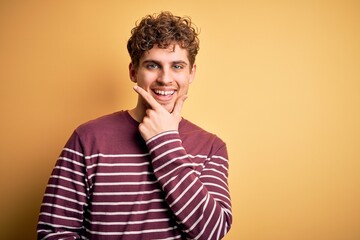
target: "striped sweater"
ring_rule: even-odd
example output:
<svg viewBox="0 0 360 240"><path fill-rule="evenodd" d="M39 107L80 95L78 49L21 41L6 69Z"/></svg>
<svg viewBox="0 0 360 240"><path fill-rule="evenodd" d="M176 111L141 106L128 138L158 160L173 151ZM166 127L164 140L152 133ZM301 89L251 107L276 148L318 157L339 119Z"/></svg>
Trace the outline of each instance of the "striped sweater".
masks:
<svg viewBox="0 0 360 240"><path fill-rule="evenodd" d="M69 139L56 163L49 180L41 206L37 231L38 239L129 239L133 240L160 239L221 239L230 229L232 218L230 197L228 187L228 157L225 143L216 136L203 130L185 119L180 120L179 131L170 131L162 133L145 142L138 131L138 123L125 111L120 111L86 123L77 128Z"/></svg>

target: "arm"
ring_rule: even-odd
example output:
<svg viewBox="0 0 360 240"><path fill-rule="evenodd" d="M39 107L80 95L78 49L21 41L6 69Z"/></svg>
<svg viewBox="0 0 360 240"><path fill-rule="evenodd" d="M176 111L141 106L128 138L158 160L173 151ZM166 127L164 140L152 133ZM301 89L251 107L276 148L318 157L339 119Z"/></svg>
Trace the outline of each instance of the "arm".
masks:
<svg viewBox="0 0 360 240"><path fill-rule="evenodd" d="M86 174L82 149L78 135L74 133L69 140L56 163L48 182L41 206L37 231L38 239L49 239L53 240L58 239L80 239L80 233L83 229L83 216L84 206L86 205L87 185L85 174Z"/></svg>
<svg viewBox="0 0 360 240"><path fill-rule="evenodd" d="M190 239L221 239L229 230L232 222L231 205L227 181L228 171L228 167L227 152L225 144L218 144L217 148L213 154L208 157L200 176L194 169L194 163L183 147L177 131L169 131L158 135L146 142L151 153L154 172L165 194L165 199L181 227L182 232Z"/></svg>
<svg viewBox="0 0 360 240"><path fill-rule="evenodd" d="M146 110L146 114L142 122L139 126L139 131L146 142L152 157L152 162L155 174L165 194L165 199L182 229L182 232L189 238L209 240L212 239L221 239L227 232L230 228L232 220L230 199L227 182L228 170L227 152L225 144L218 144L211 147L216 150L208 157L201 175L199 176L194 170L194 164L182 145L178 131L178 126L181 119L180 111L186 96L180 96L176 103L173 112L169 113L149 94L140 87L134 87L134 90L145 99L151 108Z"/></svg>

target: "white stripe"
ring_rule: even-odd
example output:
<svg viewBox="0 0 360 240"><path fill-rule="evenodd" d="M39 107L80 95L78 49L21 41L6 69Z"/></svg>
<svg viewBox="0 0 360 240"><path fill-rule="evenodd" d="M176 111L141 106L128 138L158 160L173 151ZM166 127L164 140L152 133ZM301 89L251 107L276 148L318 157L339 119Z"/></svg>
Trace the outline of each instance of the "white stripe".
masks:
<svg viewBox="0 0 360 240"><path fill-rule="evenodd" d="M212 171L220 174L224 176L225 179L227 179L229 178L225 175L226 174L218 170L210 168L205 168L203 171L203 172L208 171Z"/></svg>
<svg viewBox="0 0 360 240"><path fill-rule="evenodd" d="M39 221L38 224L40 224L56 228L64 228L73 229L77 229L79 230L83 227L78 228L80 227L67 226L65 225L53 224Z"/></svg>
<svg viewBox="0 0 360 240"><path fill-rule="evenodd" d="M76 194L86 197L86 194L81 192L77 191L76 190L61 186L61 185L48 184L47 187L55 188L64 190L75 193Z"/></svg>
<svg viewBox="0 0 360 240"><path fill-rule="evenodd" d="M82 173L69 168L60 166L55 166L55 169L65 170L65 171L73 173L80 176L84 176L84 174Z"/></svg>
<svg viewBox="0 0 360 240"><path fill-rule="evenodd" d="M134 157L143 157L151 155L149 153L141 154L108 154L96 153L98 154L88 155L90 156L85 156L85 159L89 159L99 157L110 158L125 157L123 158Z"/></svg>
<svg viewBox="0 0 360 240"><path fill-rule="evenodd" d="M117 166L124 167L141 166L149 165L151 163L147 162L143 162L141 163L97 163L87 166L87 169L91 169L91 168L100 166L107 167L119 167Z"/></svg>
<svg viewBox="0 0 360 240"><path fill-rule="evenodd" d="M225 185L223 186L228 186L228 184L222 179L216 176L210 175L203 175L198 178L202 179L209 178L213 178L223 183Z"/></svg>
<svg viewBox="0 0 360 240"><path fill-rule="evenodd" d="M215 163L213 162L209 162L209 165L214 165L222 168L227 171L228 171L228 168L222 164Z"/></svg>
<svg viewBox="0 0 360 240"><path fill-rule="evenodd" d="M186 189L184 189L180 195L169 205L171 207L179 201L189 190L196 182L198 180L195 178L192 183L188 185Z"/></svg>
<svg viewBox="0 0 360 240"><path fill-rule="evenodd" d="M112 235L127 235L142 234L146 233L161 232L171 231L178 228L176 227L178 226L173 226L175 227L171 227L162 229L155 229L147 230L135 231L117 232L106 232L92 231L86 228L86 231L92 234L103 235L101 236Z"/></svg>
<svg viewBox="0 0 360 240"><path fill-rule="evenodd" d="M124 195L122 196L131 195L147 194L151 194L157 192L161 192L161 190L159 189L154 189L156 190L148 191L144 191L128 192L108 192L98 193L100 192L93 193L93 195L102 196L111 196Z"/></svg>
<svg viewBox="0 0 360 240"><path fill-rule="evenodd" d="M203 188L203 186L201 186L193 195L186 203L183 207L176 212L175 215L179 215L193 200L199 193Z"/></svg>
<svg viewBox="0 0 360 240"><path fill-rule="evenodd" d="M45 203L40 204L43 206L47 206L55 208L63 209L67 211L71 211L74 212L81 214L83 214L83 211L79 211L76 209L70 208L55 204Z"/></svg>
<svg viewBox="0 0 360 240"><path fill-rule="evenodd" d="M133 215L140 214L138 215L150 213L166 212L170 210L168 209L162 208L164 209L151 209L140 211L121 212L97 212L87 211L92 215L104 215L108 216L125 215Z"/></svg>
<svg viewBox="0 0 360 240"><path fill-rule="evenodd" d="M85 205L84 204L83 202L78 202L80 201L76 200L62 196L61 195L51 194L46 193L46 194L43 195L45 196L52 197L61 199L76 203L77 204L81 206Z"/></svg>
<svg viewBox="0 0 360 240"><path fill-rule="evenodd" d="M228 202L231 202L229 197L226 196L222 194L216 192L208 191L210 193L208 194L220 196L228 200ZM223 201L222 199L221 202Z"/></svg>
<svg viewBox="0 0 360 240"><path fill-rule="evenodd" d="M220 223L222 223L223 215L224 217L223 210L222 212L221 210L220 215L214 226L212 227L213 229L208 237L210 240L214 234L215 230L218 228L219 228L218 231L218 236L221 229L221 227Z"/></svg>
<svg viewBox="0 0 360 240"><path fill-rule="evenodd" d="M204 212L207 207L207 206L209 202L210 197L208 194L205 199L206 200L203 206L202 207L202 213L201 215L196 222L194 222L192 226L188 229L184 231L187 232L187 233L193 230L197 225L204 217ZM200 203L197 208L201 206ZM195 211L191 212L194 213L194 212Z"/></svg>
<svg viewBox="0 0 360 240"><path fill-rule="evenodd" d="M174 148L167 151L154 158L152 161L153 163L157 161L159 159L169 154L170 153L175 152L179 150L184 150L184 148L182 147L176 147L178 148Z"/></svg>
<svg viewBox="0 0 360 240"><path fill-rule="evenodd" d="M204 198L203 198L193 210L189 215L188 213L188 216L182 220L182 223L185 224L189 218L193 216L193 215L198 209L198 208L202 206L203 202L207 200L208 199L208 195Z"/></svg>
<svg viewBox="0 0 360 240"><path fill-rule="evenodd" d="M145 201L140 201L122 202L92 202L92 205L103 206L101 205L110 206L129 205L137 205L148 204L156 202L164 202L164 200L162 199L153 199Z"/></svg>
<svg viewBox="0 0 360 240"><path fill-rule="evenodd" d="M177 157L170 160L164 164L155 169L154 168L154 172L156 172L170 164L177 160L182 160L189 157L192 158L196 158L193 156L189 155L185 155L183 156ZM203 167L204 165L203 163L199 163L191 162L190 165L194 167L201 166ZM189 166L189 163L185 163L188 164L185 166ZM206 159L206 156L205 157Z"/></svg>
<svg viewBox="0 0 360 240"><path fill-rule="evenodd" d="M81 154L80 152L67 148L62 149L68 152L70 152L82 157L84 156L82 152Z"/></svg>
<svg viewBox="0 0 360 240"><path fill-rule="evenodd" d="M41 239L43 240L47 239L47 238L59 235L61 236L62 235L72 233L72 234L75 232L65 231L60 231L62 232L57 232L48 234L43 238ZM43 232L45 231L39 231L38 232L38 233ZM46 231L47 232L52 232L50 231ZM58 240L62 239L64 238L61 238Z"/></svg>
<svg viewBox="0 0 360 240"><path fill-rule="evenodd" d="M223 206L225 206L221 208L224 209L230 213L231 215L231 207L228 202L227 202L222 199L214 197L214 200L218 203L219 203Z"/></svg>
<svg viewBox="0 0 360 240"><path fill-rule="evenodd" d="M178 236L171 237L160 239L155 239L158 240L169 240L180 239L181 237L181 235L176 235Z"/></svg>
<svg viewBox="0 0 360 240"><path fill-rule="evenodd" d="M78 185L85 186L85 184L81 182L73 180L74 179L67 178L62 176L52 175L51 174L50 178L56 178L68 181L72 183L74 183Z"/></svg>
<svg viewBox="0 0 360 240"><path fill-rule="evenodd" d="M144 171L142 172L120 172L104 173L96 173L92 174L89 176L89 180L93 178L95 176L131 176L129 175L134 176L145 175L149 175L153 174L152 172Z"/></svg>
<svg viewBox="0 0 360 240"><path fill-rule="evenodd" d="M212 219L215 212L216 206L216 204L214 204L214 206L212 210L210 215L204 225L201 232L195 237L195 239L199 238L205 231L206 230L211 219Z"/></svg>
<svg viewBox="0 0 360 240"><path fill-rule="evenodd" d="M180 165L179 166L175 168L163 175L159 177L158 178L159 181L164 178L176 171L180 168L189 167L187 166L193 167L193 164L192 163L189 163Z"/></svg>
<svg viewBox="0 0 360 240"><path fill-rule="evenodd" d="M163 218L161 219L148 219L141 221L133 221L121 222L117 222L111 221L113 222L107 222L91 221L88 219L84 219L92 225L94 224L99 225L121 225L138 224L151 223L164 222L168 222L172 219L167 218Z"/></svg>
<svg viewBox="0 0 360 240"><path fill-rule="evenodd" d="M229 193L227 189L222 186L219 185L214 183L204 183L205 186L214 186L223 190L228 193Z"/></svg>
<svg viewBox="0 0 360 240"><path fill-rule="evenodd" d="M84 167L85 165L79 162L69 158L63 157L62 156L57 159L62 160L63 160L79 166Z"/></svg>
<svg viewBox="0 0 360 240"><path fill-rule="evenodd" d="M63 216L55 214L48 213L44 212L42 212L38 215L43 215L52 217L62 219L75 221L80 222L84 221L81 219L70 217Z"/></svg>
<svg viewBox="0 0 360 240"><path fill-rule="evenodd" d="M228 159L227 159L222 156L216 155L214 155L210 158L215 158L220 159L226 162L228 162Z"/></svg>
<svg viewBox="0 0 360 240"><path fill-rule="evenodd" d="M180 180L179 181L172 189L173 190L169 191L165 198L166 199L175 191L177 191L177 187L178 189L179 185L183 184L181 183L186 180L188 176L192 174L194 172L190 171L185 175L184 175L182 179Z"/></svg>
<svg viewBox="0 0 360 240"><path fill-rule="evenodd" d="M162 143L156 146L149 151L150 154L154 151L163 146L170 143L175 142L180 142L181 144L181 140L179 139L171 139L173 140L169 140Z"/></svg>
<svg viewBox="0 0 360 240"><path fill-rule="evenodd" d="M102 182L98 183L100 182L95 182L94 185L99 186L115 186L132 185L147 185L154 184L158 183L157 179L156 181L150 181L134 182Z"/></svg>
<svg viewBox="0 0 360 240"><path fill-rule="evenodd" d="M167 131L159 134L149 139L146 143L147 145L153 141L163 136L173 134L179 134L179 132L174 130L175 131Z"/></svg>

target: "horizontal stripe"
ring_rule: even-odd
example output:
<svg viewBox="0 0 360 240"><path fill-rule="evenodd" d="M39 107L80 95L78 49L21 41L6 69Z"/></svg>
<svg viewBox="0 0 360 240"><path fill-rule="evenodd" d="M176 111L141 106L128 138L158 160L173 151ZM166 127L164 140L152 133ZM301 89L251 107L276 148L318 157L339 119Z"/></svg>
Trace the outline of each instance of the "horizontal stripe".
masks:
<svg viewBox="0 0 360 240"><path fill-rule="evenodd" d="M81 206L85 205L84 204L84 203L78 201L78 200L70 198L65 197L60 195L45 193L44 196L47 197L52 197L64 200L75 203Z"/></svg>
<svg viewBox="0 0 360 240"><path fill-rule="evenodd" d="M89 175L89 179L91 179L95 176L134 176L145 175L149 175L153 174L152 172L144 171L142 172L120 172L104 173L96 173Z"/></svg>
<svg viewBox="0 0 360 240"><path fill-rule="evenodd" d="M64 180L69 182L74 183L81 186L85 186L85 184L81 182L74 180L70 178L56 175L51 175L50 178L55 178Z"/></svg>
<svg viewBox="0 0 360 240"><path fill-rule="evenodd" d="M125 192L99 192L93 193L93 195L98 196L115 196L120 195L125 196L129 195L150 194L157 192L161 192L161 190L159 189L153 189L155 190L145 191L137 191L131 192L127 191Z"/></svg>
<svg viewBox="0 0 360 240"><path fill-rule="evenodd" d="M97 186L132 186L145 185L149 185L158 183L157 179L156 181L149 181L131 182L95 182L94 185Z"/></svg>
<svg viewBox="0 0 360 240"><path fill-rule="evenodd" d="M86 231L92 234L94 234L102 236L107 236L111 235L115 236L130 235L135 235L149 233L164 232L171 231L178 228L176 227L178 226L173 226L175 227L171 227L162 229L152 229L137 231L133 231L115 232L108 232L92 231L86 228Z"/></svg>
<svg viewBox="0 0 360 240"><path fill-rule="evenodd" d="M68 152L73 153L81 157L85 156L84 155L84 154L69 148L64 148L63 150L67 151Z"/></svg>
<svg viewBox="0 0 360 240"><path fill-rule="evenodd" d="M97 163L87 166L87 169L91 169L95 167L128 167L141 166L145 166L150 164L147 160L146 162L138 163Z"/></svg>
<svg viewBox="0 0 360 240"><path fill-rule="evenodd" d="M72 163L73 164L77 165L81 167L84 167L85 165L79 162L69 158L65 157L60 157L57 159Z"/></svg>
<svg viewBox="0 0 360 240"><path fill-rule="evenodd" d="M96 205L100 206L102 205L109 206L113 206L130 205L146 205L151 203L164 202L164 199L150 199L152 200L144 201L136 201L118 202L92 202L92 205L96 206Z"/></svg>
<svg viewBox="0 0 360 240"><path fill-rule="evenodd" d="M62 206L57 204L43 203L42 202L41 206L46 206L54 208L61 209L68 211L74 212L76 213L83 214L83 211L79 211L79 210L67 207Z"/></svg>
<svg viewBox="0 0 360 240"><path fill-rule="evenodd" d="M141 154L110 154L96 153L98 154L88 155L90 156L85 156L85 159L90 159L99 157L110 158L124 158L139 157L143 157L151 155L149 153Z"/></svg>
<svg viewBox="0 0 360 240"><path fill-rule="evenodd" d="M155 140L164 136L174 134L178 134L178 131L168 131L158 134L151 138L147 141L146 140L146 144L149 144Z"/></svg>
<svg viewBox="0 0 360 240"><path fill-rule="evenodd" d="M88 222L93 225L108 225L106 226L121 225L138 224L153 223L168 222L172 219L166 218L163 218L159 219L150 219L139 221L134 221L118 222L114 221L110 222L90 221L89 219L84 219Z"/></svg>
<svg viewBox="0 0 360 240"><path fill-rule="evenodd" d="M83 173L76 171L66 167L56 166L55 165L54 169L64 170L68 172L73 173L75 174L83 177L84 175Z"/></svg>
<svg viewBox="0 0 360 240"><path fill-rule="evenodd" d="M165 209L163 208L161 209L151 209L140 211L131 211L123 212L125 211L119 212L101 212L89 211L91 210L87 211L92 214L90 215L104 215L108 216L125 215L138 215L150 213L154 213L165 212L169 211L169 209Z"/></svg>
<svg viewBox="0 0 360 240"><path fill-rule="evenodd" d="M38 224L49 226L55 228L60 228L69 229L80 230L83 228L81 227L77 227L66 225L55 224L43 222L41 221L39 221Z"/></svg>
<svg viewBox="0 0 360 240"><path fill-rule="evenodd" d="M60 189L70 192L77 194L75 195L80 195L86 197L86 194L82 192L80 192L70 188L61 186L61 185L48 184L47 187L56 189Z"/></svg>
<svg viewBox="0 0 360 240"><path fill-rule="evenodd" d="M181 143L181 140L179 139L171 139L173 140L169 140L164 142L160 144L159 144L151 149L149 153L151 154L152 152L162 147L163 146L164 146L170 143L179 142Z"/></svg>
<svg viewBox="0 0 360 240"><path fill-rule="evenodd" d="M55 214L43 212L39 214L42 215L49 216L55 218L68 220L73 221L82 222L83 220L81 219L70 217L63 216Z"/></svg>
<svg viewBox="0 0 360 240"><path fill-rule="evenodd" d="M152 160L153 163L160 159L161 158L165 157L164 156L177 151L180 150L184 150L184 148L182 147L176 147L178 148L174 148L167 151L161 154L153 159Z"/></svg>
<svg viewBox="0 0 360 240"><path fill-rule="evenodd" d="M210 156L214 159L217 158L215 159L220 159L226 162L228 162L228 159L227 159L222 156L214 155Z"/></svg>

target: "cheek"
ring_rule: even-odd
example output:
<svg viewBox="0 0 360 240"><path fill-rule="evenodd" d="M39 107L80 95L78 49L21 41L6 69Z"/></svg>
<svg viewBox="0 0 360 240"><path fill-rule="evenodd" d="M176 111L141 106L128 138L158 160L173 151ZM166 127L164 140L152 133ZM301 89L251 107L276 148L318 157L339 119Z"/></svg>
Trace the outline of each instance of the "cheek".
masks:
<svg viewBox="0 0 360 240"><path fill-rule="evenodd" d="M147 87L147 86L151 85L151 84L154 80L153 81L154 77L152 75L148 74L139 74L137 80L139 86Z"/></svg>

